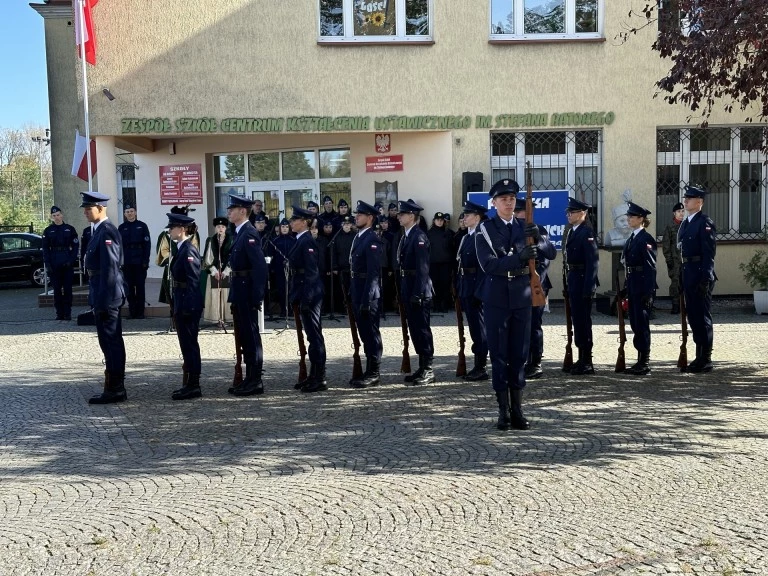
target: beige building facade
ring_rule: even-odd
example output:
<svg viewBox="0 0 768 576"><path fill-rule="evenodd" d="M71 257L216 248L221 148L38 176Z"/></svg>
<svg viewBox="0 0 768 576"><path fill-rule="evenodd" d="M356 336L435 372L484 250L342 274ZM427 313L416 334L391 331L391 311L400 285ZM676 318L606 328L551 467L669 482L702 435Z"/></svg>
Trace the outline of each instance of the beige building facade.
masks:
<svg viewBox="0 0 768 576"><path fill-rule="evenodd" d="M719 231L716 295L750 293L737 266L765 241L767 173L754 141L760 129L743 121L749 113L727 114L717 107L707 130L699 129L689 110L654 97L654 83L668 67L650 48L657 30L650 26L623 44L615 38L627 26L631 2L600 0L367 1L355 0L221 0L216 2L103 0L92 10L98 42L97 64L87 69L90 130L98 149L97 189L116 198L110 216L121 221L121 203L135 200L140 218L159 234L170 206L191 199L204 236L214 215L224 213L227 192L263 199L270 216L289 215L291 204L329 196L354 202L413 198L425 206L428 221L436 210L458 215L468 188L486 191L498 178L511 177L524 184L526 162L530 162L534 190L564 190L593 204L602 244L620 246L626 197L653 211L651 231L660 237L687 182L703 182L712 192L704 208L715 220ZM82 182L69 175L76 129L84 130L79 62L75 55L72 2L54 0L33 7L45 18L56 202L76 214ZM611 250L601 251L601 285L611 287ZM659 295L667 295L666 267L659 249ZM554 298L559 297L561 261L553 263Z"/></svg>

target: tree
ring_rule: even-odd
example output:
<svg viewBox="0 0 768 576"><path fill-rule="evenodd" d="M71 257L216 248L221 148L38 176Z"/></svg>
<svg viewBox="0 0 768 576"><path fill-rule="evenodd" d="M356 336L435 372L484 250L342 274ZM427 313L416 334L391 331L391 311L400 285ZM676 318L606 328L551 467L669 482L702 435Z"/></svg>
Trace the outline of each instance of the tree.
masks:
<svg viewBox="0 0 768 576"><path fill-rule="evenodd" d="M642 20L636 27L631 24L618 37L624 41L640 30L658 23L659 33L652 47L663 58L670 59L672 66L668 73L655 84L669 104L683 104L700 115L704 127L715 106L722 106L728 113L737 108L744 111L756 105L758 109L756 116L747 112L746 122L768 120L768 42L765 35L768 30L768 0L665 0L659 3L647 1L643 9L629 11L629 19ZM764 138L763 147L768 147Z"/></svg>
<svg viewBox="0 0 768 576"><path fill-rule="evenodd" d="M0 225L10 225L14 226L27 225L33 221L36 228L46 225L47 206L46 201L52 202L52 197L50 147L41 142L34 142L32 137L45 135L45 131L42 127L28 126L20 129L0 129Z"/></svg>

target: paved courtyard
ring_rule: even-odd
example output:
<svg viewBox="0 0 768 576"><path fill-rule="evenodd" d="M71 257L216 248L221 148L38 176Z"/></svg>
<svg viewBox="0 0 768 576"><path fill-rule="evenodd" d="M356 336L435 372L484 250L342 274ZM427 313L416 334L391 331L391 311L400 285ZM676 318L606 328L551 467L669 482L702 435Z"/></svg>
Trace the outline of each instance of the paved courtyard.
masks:
<svg viewBox="0 0 768 576"><path fill-rule="evenodd" d="M595 314L596 376L575 378L559 371L565 338L563 310L557 306L546 316L545 377L529 384L524 403L532 430L497 432L495 401L488 383L469 384L454 378L458 335L451 315L435 318L437 384L416 388L405 387L399 373L401 340L395 317L386 321L383 385L369 390L351 390L350 336L346 323L325 322L331 390L307 397L293 390L297 368L295 331L265 335L266 395L238 400L226 393L233 370L233 337L211 328L202 332L204 398L172 403L169 393L181 383L178 344L165 319L124 321L129 364L126 383L130 402L112 406L89 406L86 399L100 389L102 366L94 328L52 320L52 309L38 309L33 288L0 287L0 575L103 576L313 574L465 575L768 574L768 316L754 316L745 302L716 304L715 371L707 375L682 375L674 368L680 343L677 319L661 309L653 327L653 375L641 379L614 373L618 333L614 318ZM635 358L630 341L626 347L628 363Z"/></svg>

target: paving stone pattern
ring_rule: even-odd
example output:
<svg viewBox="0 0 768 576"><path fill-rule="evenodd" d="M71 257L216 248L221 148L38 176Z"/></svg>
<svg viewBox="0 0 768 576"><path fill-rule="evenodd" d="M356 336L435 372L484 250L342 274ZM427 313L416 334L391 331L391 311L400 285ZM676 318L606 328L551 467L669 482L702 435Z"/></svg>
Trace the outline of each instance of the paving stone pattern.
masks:
<svg viewBox="0 0 768 576"><path fill-rule="evenodd" d="M366 391L349 388L351 343L347 324L325 322L331 390L307 397L293 390L297 369L295 332L265 334L266 395L239 400L225 393L233 373L233 337L210 328L202 332L204 398L187 402L171 402L169 393L181 384L178 344L165 319L123 322L129 361L127 404L90 407L85 400L100 388L102 366L94 329L52 320L50 309L37 309L33 289L0 289L0 575L106 576L304 574L473 575L768 574L768 434L768 318L752 315L745 304L716 306L716 370L708 375L681 375L674 366L680 345L677 320L661 309L654 323L651 377L635 378L614 373L618 331L613 318L595 314L597 376L576 378L559 371L565 337L562 308L546 316L545 378L529 383L524 406L533 428L525 432L495 430L495 403L489 383L467 384L454 377L458 337L452 315L435 318L437 384L416 388L404 387L399 369L402 345L395 317L384 323L383 385ZM634 361L630 332L626 359Z"/></svg>

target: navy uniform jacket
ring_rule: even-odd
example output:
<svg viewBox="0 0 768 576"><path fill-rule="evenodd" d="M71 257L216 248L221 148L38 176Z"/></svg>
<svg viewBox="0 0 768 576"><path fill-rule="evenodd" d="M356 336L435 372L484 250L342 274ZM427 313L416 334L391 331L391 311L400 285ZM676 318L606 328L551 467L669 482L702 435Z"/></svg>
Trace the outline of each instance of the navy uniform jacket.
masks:
<svg viewBox="0 0 768 576"><path fill-rule="evenodd" d="M576 228L569 231L565 241L565 253L564 257L565 263L569 266L567 274L567 289L572 298L577 298L593 294L599 284L598 279L598 262L599 258L597 241L595 231L585 222Z"/></svg>
<svg viewBox="0 0 768 576"><path fill-rule="evenodd" d="M323 282L320 276L320 248L312 237L311 232L307 231L297 238L291 250L287 255L291 273L290 278L289 301L314 304L322 301L324 294Z"/></svg>
<svg viewBox="0 0 768 576"><path fill-rule="evenodd" d="M103 220L93 233L85 255L85 264L89 274L89 304L93 310L98 312L123 305L126 293L121 268L123 258L120 234L112 223L108 220Z"/></svg>
<svg viewBox="0 0 768 576"><path fill-rule="evenodd" d="M42 245L45 264L48 268L69 265L77 268L79 241L77 231L70 225L64 223L59 225L52 224L46 227L42 236Z"/></svg>
<svg viewBox="0 0 768 576"><path fill-rule="evenodd" d="M457 294L459 298L481 298L482 290L486 277L480 265L477 254L476 245L476 240L478 235L477 230L471 234L467 233L462 235L458 251L457 259L458 263L457 278Z"/></svg>
<svg viewBox="0 0 768 576"><path fill-rule="evenodd" d="M497 214L494 218L481 222L477 228L475 241L478 261L486 276L480 294L484 303L503 308L512 309L531 307L530 275L524 273L508 277L509 272L520 272L527 269L529 261L520 259L518 253L525 246L524 221L513 218L511 225L507 225Z"/></svg>
<svg viewBox="0 0 768 576"><path fill-rule="evenodd" d="M351 282L351 291L352 303L355 310L359 310L364 306L368 306L371 301L380 298L380 278L382 263L382 255L385 251L385 247L371 227L360 236L355 239L349 257L349 264L352 275Z"/></svg>
<svg viewBox="0 0 768 576"><path fill-rule="evenodd" d="M433 288L429 273L429 261L430 245L426 234L417 224L412 227L407 235L403 231L403 237L398 252L398 265L401 271L400 285L402 302L409 303L413 298L431 299L433 295Z"/></svg>
<svg viewBox="0 0 768 576"><path fill-rule="evenodd" d="M200 255L196 247L187 239L178 246L177 254L172 261L170 268L171 277L173 281L172 285L173 297L173 314L186 313L196 313L201 311L203 307L203 297L200 288L201 260Z"/></svg>
<svg viewBox="0 0 768 576"><path fill-rule="evenodd" d="M716 229L714 223L706 214L699 212L689 222L687 218L681 223L678 235L683 262L682 267L683 285L684 289L689 289L706 282L711 282L717 279L714 270L716 247Z"/></svg>
<svg viewBox="0 0 768 576"><path fill-rule="evenodd" d="M124 221L118 228L122 238L122 245L125 265L140 265L148 267L151 249L151 242L148 228L146 224L138 220L132 222Z"/></svg>
<svg viewBox="0 0 768 576"><path fill-rule="evenodd" d="M345 270L349 269L349 257L353 241L356 235L356 232L344 232L343 230L337 234L332 247L333 253L333 264L334 270Z"/></svg>
<svg viewBox="0 0 768 576"><path fill-rule="evenodd" d="M556 259L557 254L557 250L549 239L549 235L547 229L540 225L538 226L541 238L537 246L539 251L536 263L536 270L540 277L543 290L547 291L551 289L552 285L548 275L548 271L552 260Z"/></svg>
<svg viewBox="0 0 768 576"><path fill-rule="evenodd" d="M266 278L266 265L258 232L250 222L246 221L236 235L232 245L229 260L229 265L232 271L230 289L228 301L236 306L256 307L263 301L264 297Z"/></svg>
<svg viewBox="0 0 768 576"><path fill-rule="evenodd" d="M270 266L275 274L283 274L284 259L294 247L295 239L291 234L280 234L273 238L267 249L272 258ZM258 230L257 232L254 227L254 231L258 236Z"/></svg>
<svg viewBox="0 0 768 576"><path fill-rule="evenodd" d="M654 238L646 230L642 229L629 239L625 244L623 255L626 272L626 286L628 295L635 296L653 295L656 289L656 270L657 244Z"/></svg>
<svg viewBox="0 0 768 576"><path fill-rule="evenodd" d="M85 268L84 264L86 251L92 235L92 227L89 225L83 229L81 236L80 247L80 261L82 264L83 268Z"/></svg>

